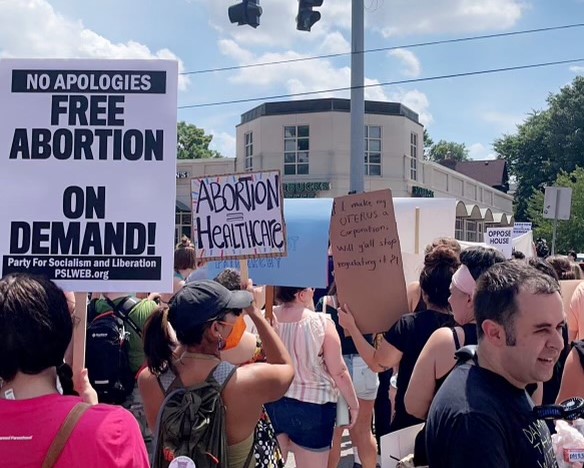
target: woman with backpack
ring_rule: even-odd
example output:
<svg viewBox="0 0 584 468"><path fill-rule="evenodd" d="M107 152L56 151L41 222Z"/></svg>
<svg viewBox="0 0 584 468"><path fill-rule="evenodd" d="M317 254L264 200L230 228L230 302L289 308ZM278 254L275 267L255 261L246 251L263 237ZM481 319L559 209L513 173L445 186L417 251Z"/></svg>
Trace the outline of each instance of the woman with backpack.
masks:
<svg viewBox="0 0 584 468"><path fill-rule="evenodd" d="M97 398L88 381L86 371L82 372L75 383L82 396L74 396L71 368L63 360L73 334L73 322L64 293L52 281L23 274L8 276L0 280L0 441L0 459L3 466L18 467L63 467L82 466L88 468L145 468L149 466L147 455L138 425L132 414L119 406L95 405Z"/></svg>
<svg viewBox="0 0 584 468"><path fill-rule="evenodd" d="M254 442L255 429L261 414L263 404L280 398L288 388L294 375L291 359L283 344L262 314L253 304L253 295L247 291L230 291L215 281L204 280L185 284L166 307L159 307L146 324L144 340L148 366L140 375L138 381L149 423L157 438L153 467L167 467L174 458L185 456L194 461L197 467L218 466L222 468L247 468L254 465ZM262 341L267 362L237 367L221 360L221 351L234 348L239 342L245 330L244 312L251 318ZM178 420L191 429L185 437L174 437Z"/></svg>

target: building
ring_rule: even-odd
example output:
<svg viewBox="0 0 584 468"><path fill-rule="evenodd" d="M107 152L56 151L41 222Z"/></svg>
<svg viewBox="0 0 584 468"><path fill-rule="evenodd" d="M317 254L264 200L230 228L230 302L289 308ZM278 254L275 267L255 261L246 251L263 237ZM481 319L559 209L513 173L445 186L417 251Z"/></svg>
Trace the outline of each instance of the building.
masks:
<svg viewBox="0 0 584 468"><path fill-rule="evenodd" d="M349 99L325 98L296 101L265 103L243 114L236 130L236 158L227 160L179 161L177 177L177 205L187 209L190 203L188 180L192 176L279 169L283 174L284 197L334 197L348 193L350 184L350 103ZM416 113L400 103L365 101L365 191L391 188L394 197L452 197L457 199L456 237L462 240L481 241L486 226L507 226L512 224L512 197L503 191L457 170L423 159L423 128ZM179 212L177 207L177 230L190 231L190 215L185 211Z"/></svg>

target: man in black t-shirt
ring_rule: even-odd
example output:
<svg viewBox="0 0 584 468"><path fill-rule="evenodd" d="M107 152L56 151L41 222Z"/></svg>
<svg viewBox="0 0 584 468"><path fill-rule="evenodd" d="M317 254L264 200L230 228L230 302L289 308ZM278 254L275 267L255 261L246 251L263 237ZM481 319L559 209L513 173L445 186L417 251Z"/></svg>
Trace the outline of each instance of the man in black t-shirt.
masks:
<svg viewBox="0 0 584 468"><path fill-rule="evenodd" d="M430 468L485 467L558 467L546 423L535 418L532 411L533 403L524 390L527 384L549 380L563 346L562 327L565 321L558 282L529 266L518 262L505 262L493 266L479 278L474 301L479 343L476 358L454 369L438 392L431 406L426 427L426 442Z"/></svg>

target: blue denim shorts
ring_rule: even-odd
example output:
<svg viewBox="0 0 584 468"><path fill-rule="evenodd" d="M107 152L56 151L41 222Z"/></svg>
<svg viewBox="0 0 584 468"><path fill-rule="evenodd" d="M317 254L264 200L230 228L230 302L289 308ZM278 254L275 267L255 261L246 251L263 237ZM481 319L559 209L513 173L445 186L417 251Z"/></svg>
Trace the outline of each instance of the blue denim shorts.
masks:
<svg viewBox="0 0 584 468"><path fill-rule="evenodd" d="M280 400L265 405L275 430L276 434L286 434L293 443L307 450L314 451L325 451L330 449L332 440L336 415L336 403L317 404L304 402L294 399L284 397Z"/></svg>

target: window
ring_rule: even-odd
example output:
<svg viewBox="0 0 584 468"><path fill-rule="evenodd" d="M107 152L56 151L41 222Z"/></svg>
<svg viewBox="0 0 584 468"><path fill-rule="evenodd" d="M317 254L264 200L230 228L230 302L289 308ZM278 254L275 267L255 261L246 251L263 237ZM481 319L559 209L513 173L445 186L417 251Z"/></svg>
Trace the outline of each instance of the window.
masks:
<svg viewBox="0 0 584 468"><path fill-rule="evenodd" d="M410 137L410 180L418 180L417 175L417 168L418 162L417 158L418 152L418 134L414 132L411 132Z"/></svg>
<svg viewBox="0 0 584 468"><path fill-rule="evenodd" d="M475 242L477 242L478 238L477 231L477 223L476 221L466 220L466 241Z"/></svg>
<svg viewBox="0 0 584 468"><path fill-rule="evenodd" d="M455 238L459 240L464 240L464 219L458 218L457 218L455 222Z"/></svg>
<svg viewBox="0 0 584 468"><path fill-rule="evenodd" d="M381 176L381 155L382 149L381 130L381 126L365 126L365 175L370 176Z"/></svg>
<svg viewBox="0 0 584 468"><path fill-rule="evenodd" d="M244 134L245 157L245 171L253 171L253 132L248 132Z"/></svg>
<svg viewBox="0 0 584 468"><path fill-rule="evenodd" d="M190 212L182 211L177 211L175 214L175 244L179 242L182 235L186 235L187 237L191 238L192 234L192 217Z"/></svg>
<svg viewBox="0 0 584 468"><path fill-rule="evenodd" d="M284 175L304 175L309 173L309 126L286 126L284 129Z"/></svg>

